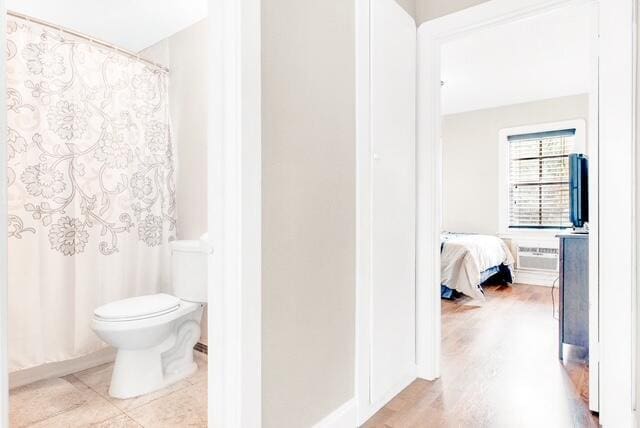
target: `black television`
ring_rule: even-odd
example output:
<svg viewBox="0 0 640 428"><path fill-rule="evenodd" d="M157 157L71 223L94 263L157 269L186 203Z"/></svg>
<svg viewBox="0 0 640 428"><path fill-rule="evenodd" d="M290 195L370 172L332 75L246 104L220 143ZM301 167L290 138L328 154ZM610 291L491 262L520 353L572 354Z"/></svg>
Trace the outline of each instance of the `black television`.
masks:
<svg viewBox="0 0 640 428"><path fill-rule="evenodd" d="M578 154L574 153L569 155L569 169L570 203L570 220L574 227L578 229L583 228L588 221L588 158L583 154Z"/></svg>

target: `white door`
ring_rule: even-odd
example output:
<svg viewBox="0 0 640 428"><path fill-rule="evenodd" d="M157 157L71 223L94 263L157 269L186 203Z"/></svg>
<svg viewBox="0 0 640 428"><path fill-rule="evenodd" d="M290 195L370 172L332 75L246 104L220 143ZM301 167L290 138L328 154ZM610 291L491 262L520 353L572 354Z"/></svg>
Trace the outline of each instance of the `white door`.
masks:
<svg viewBox="0 0 640 428"><path fill-rule="evenodd" d="M371 283L370 399L372 403L385 402L415 378L415 122L416 28L412 18L392 0L371 0L371 76L371 136L372 176L371 215Z"/></svg>

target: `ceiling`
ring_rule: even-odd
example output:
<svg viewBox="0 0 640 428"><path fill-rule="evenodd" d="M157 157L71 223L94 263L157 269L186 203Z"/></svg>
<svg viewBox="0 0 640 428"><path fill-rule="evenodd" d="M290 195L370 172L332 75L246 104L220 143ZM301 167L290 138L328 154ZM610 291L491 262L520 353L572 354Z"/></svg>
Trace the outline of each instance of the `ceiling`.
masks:
<svg viewBox="0 0 640 428"><path fill-rule="evenodd" d="M590 81L591 46L589 42L591 33L591 7L583 5L560 9L546 14L476 32L472 35L446 43L442 49L442 107L443 115L589 92Z"/></svg>
<svg viewBox="0 0 640 428"><path fill-rule="evenodd" d="M24 14L83 33L131 51L138 52L205 18L207 14L207 0L42 0L6 0L7 9Z"/></svg>

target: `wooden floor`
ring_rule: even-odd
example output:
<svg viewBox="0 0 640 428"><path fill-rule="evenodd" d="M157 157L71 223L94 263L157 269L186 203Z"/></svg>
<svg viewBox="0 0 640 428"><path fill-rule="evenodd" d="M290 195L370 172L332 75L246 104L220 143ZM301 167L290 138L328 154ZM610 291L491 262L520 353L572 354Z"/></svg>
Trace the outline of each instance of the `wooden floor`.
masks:
<svg viewBox="0 0 640 428"><path fill-rule="evenodd" d="M483 306L473 306L470 300L453 302L443 301L442 377L434 382L416 380L369 420L363 427L489 427L493 428L538 427L598 427L598 418L588 410L588 368L578 354L579 349L565 346L565 363L557 359L557 322L552 312L551 288L517 284L511 287L486 287L487 299ZM555 292L557 306L557 288Z"/></svg>

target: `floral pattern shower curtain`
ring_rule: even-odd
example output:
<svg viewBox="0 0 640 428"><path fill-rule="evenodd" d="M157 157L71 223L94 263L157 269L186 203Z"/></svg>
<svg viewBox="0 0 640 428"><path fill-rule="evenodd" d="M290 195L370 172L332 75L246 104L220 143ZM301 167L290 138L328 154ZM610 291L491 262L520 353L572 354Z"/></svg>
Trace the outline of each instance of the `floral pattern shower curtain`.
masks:
<svg viewBox="0 0 640 428"><path fill-rule="evenodd" d="M90 322L94 308L111 300L167 290L168 243L175 237L175 158L169 130L168 79L165 72L117 51L30 21L8 17L7 51L8 119L8 142L10 341L10 363L13 370L80 356L99 349L103 346L90 329Z"/></svg>

